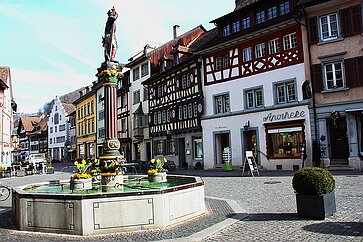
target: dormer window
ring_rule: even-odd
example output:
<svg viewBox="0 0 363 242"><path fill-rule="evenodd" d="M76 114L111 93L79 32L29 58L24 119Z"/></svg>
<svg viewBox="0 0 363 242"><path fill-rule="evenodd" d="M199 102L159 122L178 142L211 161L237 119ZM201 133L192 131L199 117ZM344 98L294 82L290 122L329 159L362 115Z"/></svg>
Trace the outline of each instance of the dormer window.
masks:
<svg viewBox="0 0 363 242"><path fill-rule="evenodd" d="M281 2L279 5L280 16L281 15L283 15L289 12L290 12L290 2L288 1L284 1L286 2Z"/></svg>
<svg viewBox="0 0 363 242"><path fill-rule="evenodd" d="M148 63L147 61L146 63L142 64L141 67L141 77L147 76L149 74Z"/></svg>
<svg viewBox="0 0 363 242"><path fill-rule="evenodd" d="M269 7L267 10L267 16L268 20L272 19L277 17L277 6L274 5L274 6Z"/></svg>
<svg viewBox="0 0 363 242"><path fill-rule="evenodd" d="M245 29L250 28L250 17L248 16L244 17L242 19L242 29Z"/></svg>
<svg viewBox="0 0 363 242"><path fill-rule="evenodd" d="M256 24L259 24L265 22L265 10L261 10L257 12L256 15Z"/></svg>
<svg viewBox="0 0 363 242"><path fill-rule="evenodd" d="M239 20L235 20L232 24L232 32L235 33L240 31L240 21Z"/></svg>
<svg viewBox="0 0 363 242"><path fill-rule="evenodd" d="M228 24L226 25L224 25L223 28L223 37L230 35L230 25Z"/></svg>

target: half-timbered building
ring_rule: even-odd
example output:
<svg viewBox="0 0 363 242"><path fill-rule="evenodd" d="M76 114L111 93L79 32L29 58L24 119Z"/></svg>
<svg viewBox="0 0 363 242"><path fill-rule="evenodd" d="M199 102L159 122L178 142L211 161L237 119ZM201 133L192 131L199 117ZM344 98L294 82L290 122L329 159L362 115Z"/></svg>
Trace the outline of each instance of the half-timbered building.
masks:
<svg viewBox="0 0 363 242"><path fill-rule="evenodd" d="M250 1L236 0L236 10L211 22L217 25L215 30L216 38L197 52L203 57L204 100L205 104L204 115L202 119L204 158L204 167L208 169L222 166L227 160L234 166L241 166L245 158L246 151L252 151L259 166L268 169L297 169L303 165L311 163L310 125L308 106L309 101L308 95L304 95L302 86L308 86L306 75L305 52L303 43L306 37L303 31L304 26L300 23L300 12L295 8L296 4L294 0L268 1L260 0ZM305 151L309 159L303 159Z"/></svg>
<svg viewBox="0 0 363 242"><path fill-rule="evenodd" d="M159 73L156 73L151 77L142 83L148 88L149 96L149 121L150 135L153 140L153 152L154 156L166 156L167 159L173 161L177 166L182 167L194 166L198 161L202 165L203 162L201 118L203 109L203 97L201 79L201 60L193 52L202 42L203 37L206 31L202 26L199 26L183 35L178 41L166 44L170 51L159 58L157 63L159 67Z"/></svg>
<svg viewBox="0 0 363 242"><path fill-rule="evenodd" d="M314 105L312 105L311 113L315 114L313 121L313 139L316 145L317 154L314 160L322 162L321 166L343 166L358 169L363 169L363 97L363 42L362 1L358 0L341 1L331 0L318 1L314 0L300 0L302 10L306 13L306 22L308 27L309 45L309 53L311 61L311 71L313 83Z"/></svg>

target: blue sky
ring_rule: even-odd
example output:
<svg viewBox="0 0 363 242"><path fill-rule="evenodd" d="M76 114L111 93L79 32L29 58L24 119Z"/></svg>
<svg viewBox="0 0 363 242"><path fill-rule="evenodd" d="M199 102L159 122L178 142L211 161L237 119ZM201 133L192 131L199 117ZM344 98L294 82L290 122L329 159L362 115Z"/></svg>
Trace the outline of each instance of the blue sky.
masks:
<svg viewBox="0 0 363 242"><path fill-rule="evenodd" d="M172 26L176 24L181 26L180 30L181 34L201 24L208 30L214 27L208 22L234 10L234 0L0 0L0 66L7 66L11 67L14 98L18 105L18 112L34 113L38 111L46 102L50 101L57 95L61 95L90 84L96 79L95 74L97 69L104 60L101 40L107 18L107 11L114 6L119 14L117 22L117 38L119 47L116 59L125 64L129 58L138 52L149 42L164 43L172 38Z"/></svg>

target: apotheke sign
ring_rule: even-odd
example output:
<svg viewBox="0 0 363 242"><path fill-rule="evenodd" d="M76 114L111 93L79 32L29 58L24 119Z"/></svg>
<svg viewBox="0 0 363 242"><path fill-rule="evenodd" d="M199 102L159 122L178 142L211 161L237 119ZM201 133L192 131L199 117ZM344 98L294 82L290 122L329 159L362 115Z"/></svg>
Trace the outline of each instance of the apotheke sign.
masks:
<svg viewBox="0 0 363 242"><path fill-rule="evenodd" d="M304 118L305 116L305 111L301 111L297 110L298 111L291 112L285 111L287 112L277 114L273 114L272 112L268 114L268 115L263 118L263 122L269 121L271 122L273 121L286 120L300 118Z"/></svg>

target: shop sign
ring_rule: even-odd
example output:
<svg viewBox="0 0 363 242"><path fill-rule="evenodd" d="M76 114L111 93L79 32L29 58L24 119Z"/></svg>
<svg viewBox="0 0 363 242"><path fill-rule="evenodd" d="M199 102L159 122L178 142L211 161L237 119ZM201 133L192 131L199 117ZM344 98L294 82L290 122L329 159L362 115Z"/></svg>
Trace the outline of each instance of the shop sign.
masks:
<svg viewBox="0 0 363 242"><path fill-rule="evenodd" d="M273 114L272 112L268 113L268 115L263 118L263 122L269 121L271 122L273 121L286 120L300 118L304 118L305 116L305 111L301 111L297 110L292 112L287 111L283 113Z"/></svg>

